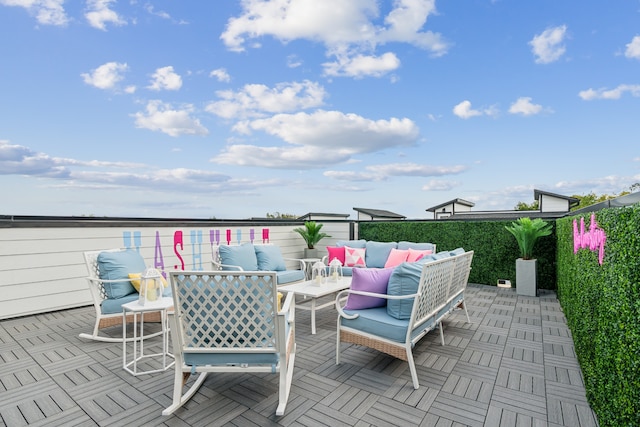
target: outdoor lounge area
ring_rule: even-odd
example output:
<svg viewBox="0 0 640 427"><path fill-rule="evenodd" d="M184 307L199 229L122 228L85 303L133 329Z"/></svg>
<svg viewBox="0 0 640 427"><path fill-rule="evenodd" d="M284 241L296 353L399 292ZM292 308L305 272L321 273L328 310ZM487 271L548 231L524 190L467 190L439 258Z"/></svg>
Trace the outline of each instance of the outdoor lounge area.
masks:
<svg viewBox="0 0 640 427"><path fill-rule="evenodd" d="M343 343L340 366L335 363L337 311L330 307L317 312L317 334L311 335L309 311L296 311L297 353L290 395L284 416L274 415L278 400L278 378L270 374L211 373L189 402L169 416L162 416L162 410L171 404L174 374L172 370L135 377L122 369L122 345L78 338L94 322L95 310L89 306L4 320L0 321L0 426L67 426L80 425L175 426L228 425L245 426L288 425L327 426L419 426L597 426L597 421L586 400L582 378L565 318L554 292L541 290L539 297L517 296L515 290L471 284L466 289L466 301L471 323L467 322L464 310L456 310L444 322L445 346L441 345L439 331L431 331L413 350L421 388L414 390L407 363L369 348ZM102 331L115 337L121 336L122 328L118 326ZM149 338L147 346L160 345L161 339ZM159 324L145 324L151 333Z"/></svg>

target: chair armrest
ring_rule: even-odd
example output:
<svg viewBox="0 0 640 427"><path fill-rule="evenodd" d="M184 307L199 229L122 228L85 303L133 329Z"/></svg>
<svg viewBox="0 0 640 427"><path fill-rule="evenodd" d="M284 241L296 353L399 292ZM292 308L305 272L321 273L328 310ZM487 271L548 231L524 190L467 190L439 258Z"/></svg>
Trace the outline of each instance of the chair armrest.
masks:
<svg viewBox="0 0 640 427"><path fill-rule="evenodd" d="M322 257L321 261L323 264L328 265L327 260L328 262L328 255L326 255Z"/></svg>
<svg viewBox="0 0 640 427"><path fill-rule="evenodd" d="M244 270L241 266L233 265L222 264L218 262L214 261L211 262L216 270L221 270L226 269L229 271L244 271Z"/></svg>
<svg viewBox="0 0 640 427"><path fill-rule="evenodd" d="M306 263L303 259L291 258L282 258L286 261L295 261L300 263L300 270L305 271L306 271Z"/></svg>
<svg viewBox="0 0 640 427"><path fill-rule="evenodd" d="M360 315L356 314L351 315L344 312L341 303L340 303L343 298L349 294L353 294L373 297L377 298L381 298L389 300L408 299L412 299L420 295L419 292L414 294L404 295L391 295L383 294L347 289L337 293L335 301L336 309L341 317L348 319L355 319Z"/></svg>

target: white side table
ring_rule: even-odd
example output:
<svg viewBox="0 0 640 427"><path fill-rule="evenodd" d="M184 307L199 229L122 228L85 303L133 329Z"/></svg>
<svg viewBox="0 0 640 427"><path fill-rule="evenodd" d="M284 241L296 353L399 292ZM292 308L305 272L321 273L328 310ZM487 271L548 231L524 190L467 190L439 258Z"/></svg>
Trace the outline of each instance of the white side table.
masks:
<svg viewBox="0 0 640 427"><path fill-rule="evenodd" d="M169 361L167 357L174 358L173 354L169 353L168 348L168 335L169 329L167 323L167 313L168 309L173 307L173 299L169 297L164 297L159 300L144 306L135 301L122 305L123 309L123 368L134 376L165 371L175 364L174 360ZM161 313L161 323L162 353L144 354L144 314L147 312L159 312ZM133 314L133 339L129 341L133 343L133 359L128 361L127 354L127 325L126 318L128 314ZM161 358L161 364L159 369L143 370L138 369L138 363L147 358ZM140 320L138 325L138 316L140 316Z"/></svg>

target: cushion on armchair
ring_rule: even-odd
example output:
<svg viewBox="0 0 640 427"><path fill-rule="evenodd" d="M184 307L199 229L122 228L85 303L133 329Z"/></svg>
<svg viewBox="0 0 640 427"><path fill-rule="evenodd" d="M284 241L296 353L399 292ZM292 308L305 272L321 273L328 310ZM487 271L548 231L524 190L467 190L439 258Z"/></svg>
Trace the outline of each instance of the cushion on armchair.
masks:
<svg viewBox="0 0 640 427"><path fill-rule="evenodd" d="M357 268L352 270L352 280L350 289L355 290L383 294L387 294L387 285L394 268L375 269L365 268ZM349 294L344 310L355 310L385 306L387 302L385 298L378 298L354 294Z"/></svg>
<svg viewBox="0 0 640 427"><path fill-rule="evenodd" d="M257 260L257 268L261 271L286 271L286 264L279 247L272 245L255 245L254 247Z"/></svg>
<svg viewBox="0 0 640 427"><path fill-rule="evenodd" d="M112 299L120 298L136 292L134 287L129 280L129 273L138 273L143 272L146 268L143 257L136 251L132 249L128 249L123 251L106 251L99 253L97 260L100 280L121 280L126 279L128 280L116 283L105 283L104 286L107 298Z"/></svg>
<svg viewBox="0 0 640 427"><path fill-rule="evenodd" d="M228 265L238 266L247 271L254 271L258 270L258 262L253 244L249 243L244 243L240 245L221 245L218 250L221 264ZM234 270L230 268L223 267L223 270Z"/></svg>
<svg viewBox="0 0 640 427"><path fill-rule="evenodd" d="M366 244L366 259L365 259L367 267L380 268L384 268L387 260L392 249L397 248L397 242L384 242L368 241Z"/></svg>
<svg viewBox="0 0 640 427"><path fill-rule="evenodd" d="M408 257L410 253L410 250L401 250L392 248L390 253L384 266L385 268L394 267L404 262L408 261Z"/></svg>
<svg viewBox="0 0 640 427"><path fill-rule="evenodd" d="M408 295L416 293L418 289L423 267L422 263L411 263L405 262L396 267L390 277L387 289L387 294L397 296ZM387 303L387 313L391 316L397 319L410 319L413 307L414 299L402 299L398 300L390 299Z"/></svg>
<svg viewBox="0 0 640 427"><path fill-rule="evenodd" d="M345 247L343 246L337 247L327 246L327 250L328 254L327 263L329 263L334 259L338 259L344 267L345 263Z"/></svg>

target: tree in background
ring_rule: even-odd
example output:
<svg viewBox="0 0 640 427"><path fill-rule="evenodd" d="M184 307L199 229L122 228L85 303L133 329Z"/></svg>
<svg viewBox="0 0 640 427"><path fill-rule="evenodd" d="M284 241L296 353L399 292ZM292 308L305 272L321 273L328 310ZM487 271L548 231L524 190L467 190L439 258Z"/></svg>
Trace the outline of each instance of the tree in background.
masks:
<svg viewBox="0 0 640 427"><path fill-rule="evenodd" d="M288 214L284 213L282 214L279 212L275 212L273 213L267 213L266 216L267 218L278 219L294 219L298 218L298 216L293 214Z"/></svg>

